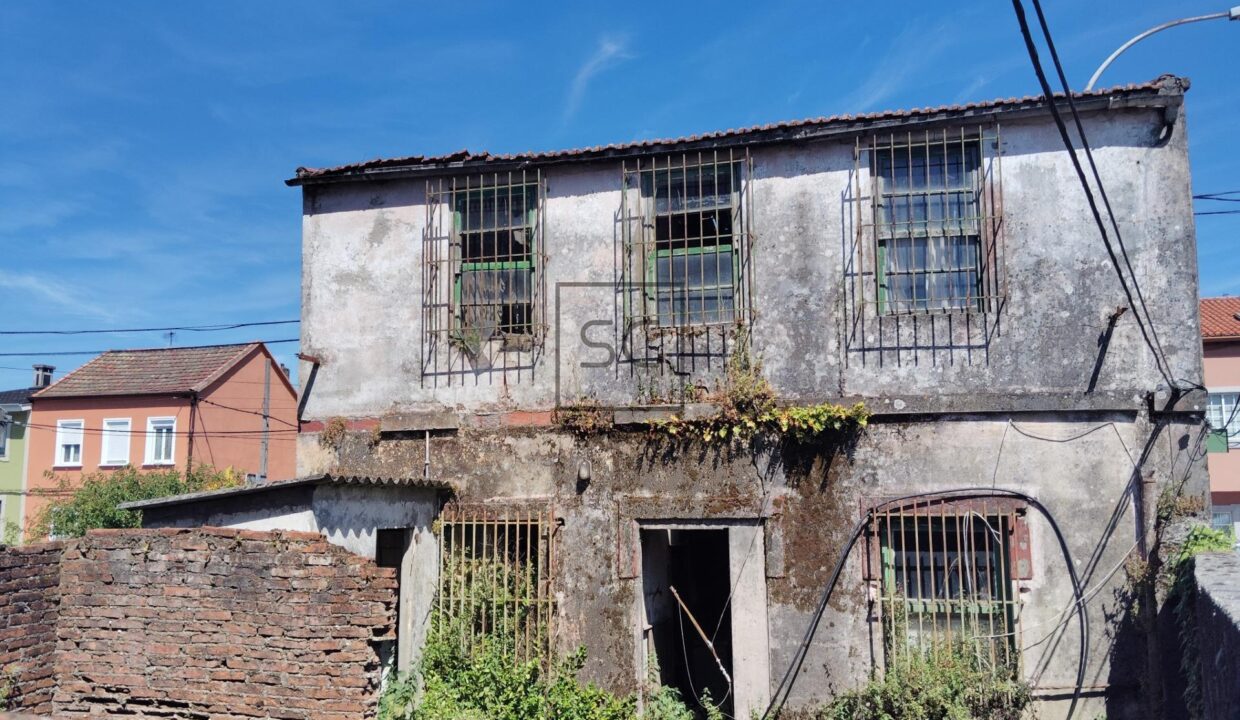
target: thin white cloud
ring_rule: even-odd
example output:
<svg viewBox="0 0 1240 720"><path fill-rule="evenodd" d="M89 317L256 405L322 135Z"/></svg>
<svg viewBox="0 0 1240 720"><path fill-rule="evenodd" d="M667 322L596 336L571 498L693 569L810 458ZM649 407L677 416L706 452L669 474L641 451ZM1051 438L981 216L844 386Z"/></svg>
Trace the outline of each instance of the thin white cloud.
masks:
<svg viewBox="0 0 1240 720"><path fill-rule="evenodd" d="M566 124L571 120L578 110L590 83L594 77L603 71L619 63L632 57L627 51L627 41L623 38L605 38L601 38L595 51L591 56L577 71L568 89L562 120Z"/></svg>
<svg viewBox="0 0 1240 720"><path fill-rule="evenodd" d="M0 276L0 288L17 292L24 292L57 306L72 314L103 320L113 320L117 315L107 308L84 299L80 295L61 283L34 275L3 272Z"/></svg>

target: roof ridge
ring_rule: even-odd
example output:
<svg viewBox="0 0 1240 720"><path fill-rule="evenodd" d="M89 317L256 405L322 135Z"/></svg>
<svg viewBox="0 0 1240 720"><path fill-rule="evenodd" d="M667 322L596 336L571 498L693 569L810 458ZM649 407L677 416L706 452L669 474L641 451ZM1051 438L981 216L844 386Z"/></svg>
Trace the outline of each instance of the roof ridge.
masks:
<svg viewBox="0 0 1240 720"><path fill-rule="evenodd" d="M260 344L259 340L239 343L223 343L203 345L183 346L158 348L123 348L109 349L101 352L100 356L114 353L131 352L135 353L140 352L159 352L231 347L239 347Z"/></svg>
<svg viewBox="0 0 1240 720"><path fill-rule="evenodd" d="M257 351L264 351L265 346L260 340L241 343L225 343L185 347L121 349L104 351L31 397L38 398L96 397L134 395L175 395L196 392L211 385L239 363Z"/></svg>

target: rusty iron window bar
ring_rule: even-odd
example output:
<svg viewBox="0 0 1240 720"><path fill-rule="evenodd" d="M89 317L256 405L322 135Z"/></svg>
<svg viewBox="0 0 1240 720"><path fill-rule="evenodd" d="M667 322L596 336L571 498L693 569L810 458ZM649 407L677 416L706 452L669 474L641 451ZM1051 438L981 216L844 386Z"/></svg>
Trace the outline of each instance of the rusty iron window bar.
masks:
<svg viewBox="0 0 1240 720"><path fill-rule="evenodd" d="M505 354L534 351L545 334L545 254L543 246L543 209L545 202L545 182L539 170L510 171L432 179L426 183L426 216L423 247L423 375L462 375L470 372L532 368L532 360L513 360Z"/></svg>
<svg viewBox="0 0 1240 720"><path fill-rule="evenodd" d="M751 233L749 225L751 199L747 181L752 166L748 152L730 149L684 153L626 162L623 166L624 255L621 268L625 279L624 312L627 324L655 329L724 326L747 322L750 292L748 266Z"/></svg>
<svg viewBox="0 0 1240 720"><path fill-rule="evenodd" d="M874 295L867 300L875 306L878 315L996 312L1005 290L1002 274L1002 246L999 230L1001 210L1001 141L998 128L978 126L904 132L872 136L864 153L858 140L858 158L868 157L871 204L869 222L862 225L872 240Z"/></svg>
<svg viewBox="0 0 1240 720"><path fill-rule="evenodd" d="M1013 543L1013 537L1023 517L1016 508L983 504L958 506L942 504L900 511L885 510L877 514L874 525L880 557L880 603L887 665L909 658L911 654L963 649L974 653L981 664L999 673L1014 671L1019 661L1015 630L1018 613L1013 578Z"/></svg>
<svg viewBox="0 0 1240 720"><path fill-rule="evenodd" d="M469 652L482 641L497 642L518 662L537 660L549 667L553 659L556 606L554 582L556 562L555 539L557 524L554 511L549 508L499 508L453 504L444 508L438 522L440 570L431 632Z"/></svg>

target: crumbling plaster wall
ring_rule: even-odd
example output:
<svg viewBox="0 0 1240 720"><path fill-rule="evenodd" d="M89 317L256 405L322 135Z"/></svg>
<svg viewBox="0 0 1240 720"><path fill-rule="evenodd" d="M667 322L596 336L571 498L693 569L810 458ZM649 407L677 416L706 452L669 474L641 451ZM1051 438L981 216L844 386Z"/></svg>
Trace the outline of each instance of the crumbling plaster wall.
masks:
<svg viewBox="0 0 1240 720"><path fill-rule="evenodd" d="M533 378L483 373L437 384L420 376L423 182L415 179L305 187L302 339L305 352L320 360L303 419L374 418L439 409L476 419L431 437L431 476L449 480L470 500L546 498L565 521L559 531L560 643L589 649L588 674L614 690L634 689L636 580L631 577L624 525L640 519L765 518L772 682L785 668L864 499L967 486L999 486L1034 494L1056 515L1087 585L1103 583L1092 604L1084 716L1132 710L1147 645L1128 619L1121 563L1153 521L1149 499L1176 480L1192 496L1205 493L1204 465L1198 449L1199 397L1180 402L1177 414L1148 419L1146 399L1164 385L1129 311L1120 317L1088 393L1108 315L1125 302L1062 148L1046 116L1002 120L1003 237L1008 296L985 352L891 352L860 357L846 341L840 288L850 230L846 197L853 179L853 139L753 148L753 347L780 397L801 402L860 398L881 415L851 446L818 449L678 447L643 433L619 432L584 439L547 427L504 427L494 413L548 410L562 402L588 397L617 406L637 403L639 383L622 371L582 366L599 353L582 345L577 332L586 320L613 318L621 171L617 161L547 167L546 280L551 329ZM1163 112L1152 107L1088 115L1085 122L1174 377L1191 384L1201 379L1196 303L1196 264L1183 114L1161 140ZM793 705L808 706L864 679L882 650L855 552L793 691ZM377 446L361 431L330 452L309 432L299 437L299 470L402 476L421 475L424 438L386 431ZM1022 625L1038 640L1071 601L1070 584L1048 524L1031 516L1034 577L1024 583ZM1026 673L1043 687L1041 717L1061 717L1076 675L1076 626L1071 625L1024 653ZM583 461L591 468L588 483L577 479Z"/></svg>
<svg viewBox="0 0 1240 720"><path fill-rule="evenodd" d="M1124 620L1129 611L1121 565L1152 520L1151 497L1172 482L1183 482L1187 492L1201 497L1207 487L1194 423L1176 420L1154 423L1134 413L1087 413L1069 421L1051 414L945 416L939 422L897 421L872 423L850 446L817 448L765 447L752 454L748 449L676 445L644 433L616 433L586 438L548 430L496 431L469 430L432 439L432 475L455 480L462 498L473 501L544 498L565 521L558 532L559 639L564 650L583 645L589 650L588 675L615 690L634 690L637 680L634 639L637 581L626 568L631 556L623 528L633 520L764 517L772 682L784 671L863 501L947 488L994 486L1022 491L1041 500L1059 523L1086 587L1102 586L1089 607L1093 630L1088 657L1087 686L1114 685L1106 705L1102 689L1086 689L1086 712L1116 712L1135 703L1145 642ZM881 633L862 578L860 549L854 551L794 690L791 704L806 707L862 680L880 657ZM1021 584L1023 645L1042 638L1072 601L1071 586L1050 525L1030 511L1034 576ZM1075 683L1078 635L1074 622L1023 655L1026 675L1046 688L1040 717L1060 717L1070 695L1062 689ZM392 473L422 461L422 440L388 439L373 448L360 436L343 444L334 461L362 473ZM577 478L582 461L590 463L590 481ZM1139 490L1145 477L1155 484L1145 494Z"/></svg>
<svg viewBox="0 0 1240 720"><path fill-rule="evenodd" d="M1045 116L1001 120L1003 261L1008 296L985 351L856 353L841 340L847 324L840 289L853 208L846 200L854 181L853 139L754 147L752 192L754 344L776 389L787 399L862 397L878 409L957 410L1135 407L1162 383L1130 311L1119 318L1091 394L1086 392L1109 314L1126 303L1054 127ZM353 182L305 187L303 259L303 347L322 361L307 398L303 418L363 417L439 408L479 411L549 408L556 404L556 379L565 403L589 396L617 406L637 402L638 382L613 368L584 368L582 360L599 360L600 351L583 346L578 331L585 320L615 318L615 260L620 231L621 171L618 161L546 167L547 197L544 215L549 336L532 377L483 373L436 384L421 377L422 236L426 220L424 180ZM1196 264L1184 114L1161 139L1163 112L1153 107L1087 115L1086 125L1133 263L1175 378L1197 380L1201 375L1195 296Z"/></svg>

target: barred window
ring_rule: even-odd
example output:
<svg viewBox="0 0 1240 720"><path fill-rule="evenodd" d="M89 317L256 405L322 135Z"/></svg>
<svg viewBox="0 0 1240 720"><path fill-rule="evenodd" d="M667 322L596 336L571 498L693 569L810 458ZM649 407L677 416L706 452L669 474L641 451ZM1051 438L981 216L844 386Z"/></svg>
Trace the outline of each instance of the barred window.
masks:
<svg viewBox="0 0 1240 720"><path fill-rule="evenodd" d="M953 514L915 515L893 513L881 516L878 529L882 572L881 580L885 641L890 661L910 648L928 648L944 644L972 646L979 656L997 667L1009 665L1014 659L1013 629L1015 616L1012 589L1012 562L1009 538L1015 516L963 512Z"/></svg>
<svg viewBox="0 0 1240 720"><path fill-rule="evenodd" d="M743 279L748 236L742 198L745 161L730 152L710 151L657 158L624 168L625 187L639 191L631 199L626 192L624 216L637 222L626 225L626 260L623 269L627 286L634 291L631 304L626 305L626 317L653 327L729 325L746 318Z"/></svg>
<svg viewBox="0 0 1240 720"><path fill-rule="evenodd" d="M1240 447L1240 414L1237 410L1237 404L1240 400L1240 393L1234 392L1210 392L1208 396L1207 419L1210 426L1214 431L1225 431L1228 447Z"/></svg>
<svg viewBox="0 0 1240 720"><path fill-rule="evenodd" d="M495 642L521 661L536 660L549 664L554 643L554 621L556 616L554 535L558 523L551 508L498 508L451 503L443 509L436 525L440 549L438 588L431 621L431 633L456 644L466 651L485 641Z"/></svg>
<svg viewBox="0 0 1240 720"><path fill-rule="evenodd" d="M503 374L505 384L533 378L546 329L544 226L545 181L538 169L521 170L430 178L426 183L422 240L421 382L451 385L457 381L482 381L488 374Z"/></svg>
<svg viewBox="0 0 1240 720"><path fill-rule="evenodd" d="M877 187L875 197L876 202L878 303L880 313L888 314L979 309L984 295L982 236L983 208L980 175L981 148L978 136L951 138L945 131L939 138L929 133L922 139L876 145L873 157Z"/></svg>
<svg viewBox="0 0 1240 720"><path fill-rule="evenodd" d="M533 277L536 270L534 247L535 216L537 205L537 187L531 184L514 184L500 187L459 190L453 193L454 225L458 237L455 246L458 250L454 292L458 314L456 320L462 333L483 341L508 334L527 335L533 331Z"/></svg>

